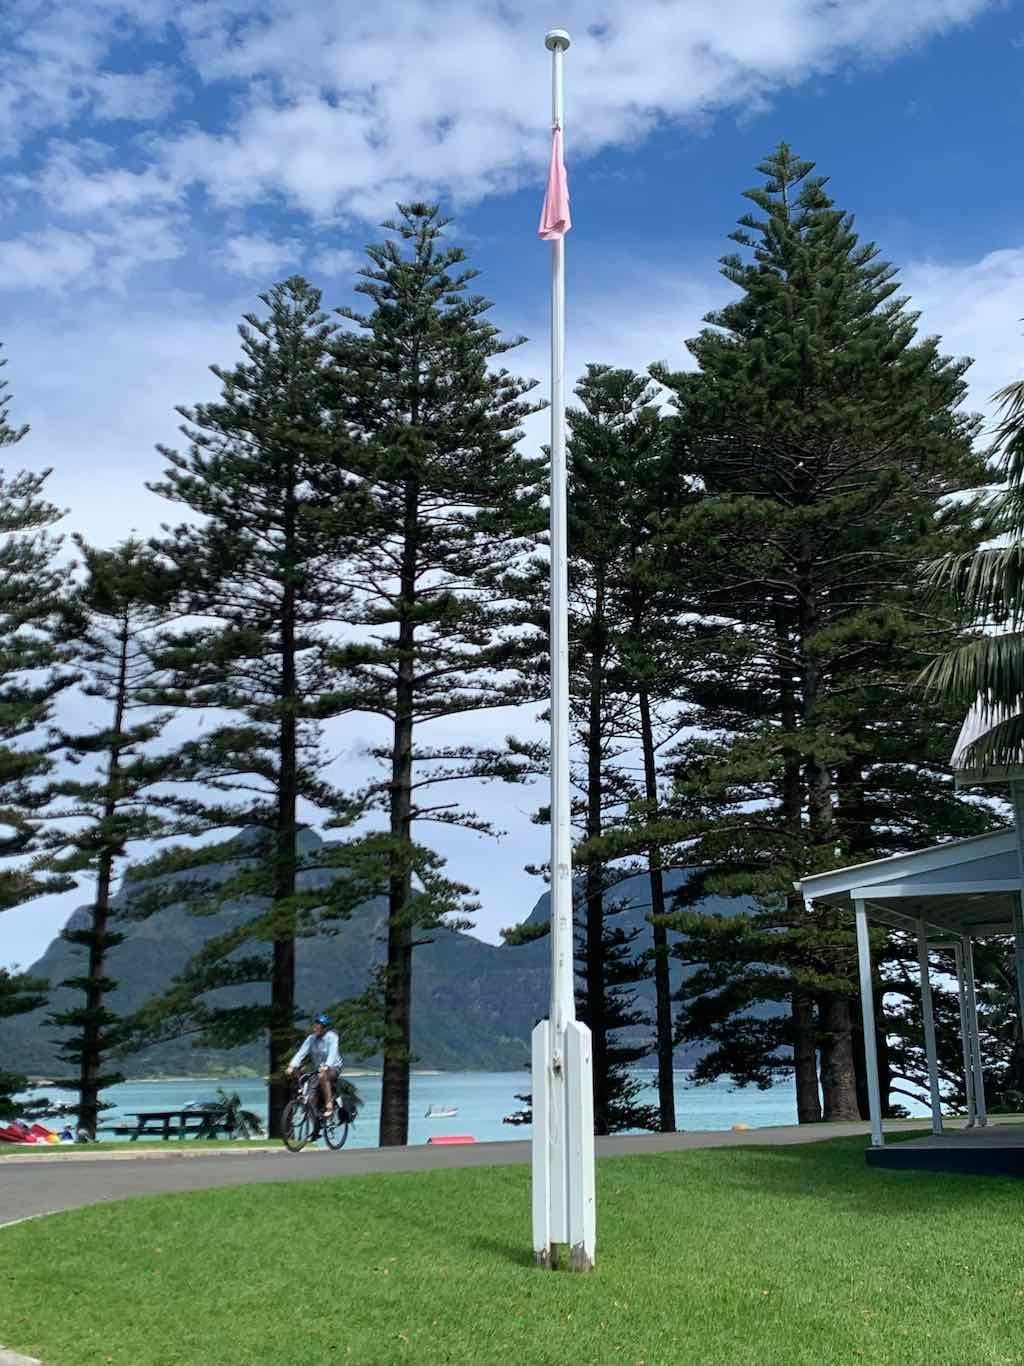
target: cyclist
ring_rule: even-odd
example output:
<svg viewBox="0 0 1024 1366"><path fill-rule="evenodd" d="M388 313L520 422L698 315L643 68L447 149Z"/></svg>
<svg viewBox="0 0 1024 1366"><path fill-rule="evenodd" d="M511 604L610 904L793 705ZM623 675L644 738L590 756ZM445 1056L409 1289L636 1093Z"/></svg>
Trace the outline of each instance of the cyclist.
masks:
<svg viewBox="0 0 1024 1366"><path fill-rule="evenodd" d="M313 1066L317 1068L325 1118L329 1117L333 1111L335 1087L339 1079L342 1060L339 1050L338 1034L331 1029L329 1017L322 1012L316 1016L312 1023L311 1032L306 1038L289 1063L287 1070L288 1076L292 1075L302 1060L308 1055Z"/></svg>

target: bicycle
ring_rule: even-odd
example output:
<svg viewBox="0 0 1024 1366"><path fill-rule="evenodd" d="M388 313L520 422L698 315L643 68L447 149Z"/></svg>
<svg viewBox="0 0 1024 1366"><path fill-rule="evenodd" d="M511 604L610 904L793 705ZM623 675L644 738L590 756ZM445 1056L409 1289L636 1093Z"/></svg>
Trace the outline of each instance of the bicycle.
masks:
<svg viewBox="0 0 1024 1366"><path fill-rule="evenodd" d="M314 1142L322 1135L329 1148L339 1151L346 1142L352 1116L339 1096L335 1096L331 1116L324 1116L318 1072L305 1072L296 1079L293 1089L293 1097L285 1108L282 1118L283 1141L290 1152L300 1152L309 1142Z"/></svg>

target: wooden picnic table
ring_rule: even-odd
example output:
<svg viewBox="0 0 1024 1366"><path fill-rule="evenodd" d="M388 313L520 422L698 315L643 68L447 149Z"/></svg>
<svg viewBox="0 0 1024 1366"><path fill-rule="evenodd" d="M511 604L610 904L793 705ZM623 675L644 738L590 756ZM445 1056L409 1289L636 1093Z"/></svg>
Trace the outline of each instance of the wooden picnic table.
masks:
<svg viewBox="0 0 1024 1366"><path fill-rule="evenodd" d="M146 1135L158 1135L167 1141L172 1137L172 1126L177 1129L173 1137L184 1140L189 1133L199 1133L207 1113L199 1108L162 1111L129 1112L128 1118L134 1118L136 1122L134 1126L128 1125L115 1128L114 1132L118 1134L128 1134L133 1142Z"/></svg>

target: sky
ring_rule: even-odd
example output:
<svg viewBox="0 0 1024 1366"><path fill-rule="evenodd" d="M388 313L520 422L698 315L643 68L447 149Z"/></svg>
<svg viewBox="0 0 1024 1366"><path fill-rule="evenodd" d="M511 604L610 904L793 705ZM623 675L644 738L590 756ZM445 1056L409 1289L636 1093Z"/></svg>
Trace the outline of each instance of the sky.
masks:
<svg viewBox="0 0 1024 1366"><path fill-rule="evenodd" d="M1024 373L1024 181L1018 171L1024 128L1024 0L641 0L395 0L367 7L327 0L6 0L0 21L0 327L15 423L32 425L16 454L17 466L53 469L48 493L68 513L63 526L101 544L155 530L176 512L144 488L162 469L156 443L175 443L176 407L214 396L210 365L235 362L237 321L271 282L300 271L322 289L326 308L350 303L354 271L395 201L438 199L454 217L453 234L468 250L501 329L530 339L509 359L546 389L548 251L535 237L549 143L550 71L544 31L567 27L565 134L575 221L567 248L569 366L687 364L684 342L730 293L717 268L761 159L782 139L829 177L832 196L896 265L925 332L941 334L948 354L972 356L970 406L990 414L993 391ZM477 806L508 832L499 843L445 829L435 839L453 874L480 890L477 933L488 939L527 914L543 887L523 866L544 860L546 832L529 821L544 792L494 787L476 793ZM8 911L0 922L0 964L31 964L83 894ZM337 739L336 776L365 777L367 735L355 718ZM499 737L515 718L490 718L486 739ZM525 440L537 446L544 426L535 421Z"/></svg>

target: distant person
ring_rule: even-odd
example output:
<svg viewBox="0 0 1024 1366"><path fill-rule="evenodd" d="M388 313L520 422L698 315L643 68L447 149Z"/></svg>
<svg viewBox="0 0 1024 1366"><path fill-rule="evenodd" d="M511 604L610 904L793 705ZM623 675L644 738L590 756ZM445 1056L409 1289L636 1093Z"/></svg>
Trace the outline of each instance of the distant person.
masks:
<svg viewBox="0 0 1024 1366"><path fill-rule="evenodd" d="M61 1143L73 1143L75 1140L75 1136L71 1129L68 1125L65 1125L59 1136Z"/></svg>
<svg viewBox="0 0 1024 1366"><path fill-rule="evenodd" d="M317 1069L325 1117L329 1117L333 1112L334 1090L339 1080L342 1063L337 1032L331 1030L329 1017L322 1013L316 1016L312 1024L312 1030L293 1057L286 1071L290 1077L304 1058L308 1055L313 1066Z"/></svg>

